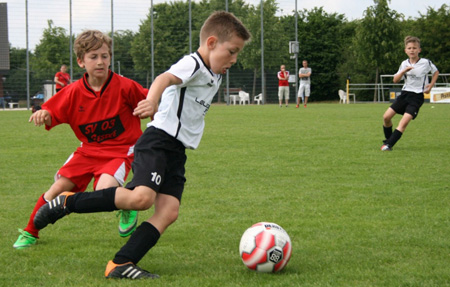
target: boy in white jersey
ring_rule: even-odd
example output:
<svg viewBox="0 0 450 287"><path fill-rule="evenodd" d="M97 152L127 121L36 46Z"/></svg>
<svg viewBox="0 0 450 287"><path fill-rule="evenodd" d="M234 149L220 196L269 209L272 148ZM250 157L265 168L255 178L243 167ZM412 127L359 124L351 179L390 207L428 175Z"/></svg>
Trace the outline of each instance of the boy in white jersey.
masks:
<svg viewBox="0 0 450 287"><path fill-rule="evenodd" d="M111 188L87 193L83 196L66 192L41 208L36 215L34 223L40 229L72 212L81 213L108 211L119 209L146 210L155 204L155 213L139 226L124 246L116 254L113 260L109 261L105 271L105 278L127 278L131 279L160 277L136 266L141 259L157 242L161 234L177 219L185 180L185 148L197 148L204 130L204 117L221 83L222 76L236 61L239 53L250 38L250 33L241 22L231 13L219 11L210 15L203 25L200 32L200 47L196 52L183 58L166 72L158 76L150 87L146 100L140 102L133 113L140 117L150 117L154 119L135 145L135 158L133 164L133 180L125 187ZM152 112L148 112L148 107L152 107ZM158 109L158 103L161 98L161 102Z"/></svg>
<svg viewBox="0 0 450 287"><path fill-rule="evenodd" d="M419 53L421 52L420 41L418 37L407 36L404 41L405 43L405 52L410 58L402 62L398 71L394 76L393 83L397 83L404 78L405 82L401 94L386 111L383 116L383 126L385 138L381 147L381 151L391 151L393 147L403 134L409 122L417 117L420 108L424 101L424 93L429 93L432 88L435 84L438 78L439 72L435 65L430 60L423 58L419 58ZM402 114L403 116L394 132L392 132L392 119L396 114ZM428 73L432 72L432 79L428 85Z"/></svg>

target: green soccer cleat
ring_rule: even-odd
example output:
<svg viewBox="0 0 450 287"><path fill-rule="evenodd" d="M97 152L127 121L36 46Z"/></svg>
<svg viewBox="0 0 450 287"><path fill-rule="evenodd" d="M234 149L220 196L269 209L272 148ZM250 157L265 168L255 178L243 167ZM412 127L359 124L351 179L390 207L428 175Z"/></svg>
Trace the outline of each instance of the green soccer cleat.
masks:
<svg viewBox="0 0 450 287"><path fill-rule="evenodd" d="M30 247L33 245L35 245L37 242L37 238L32 235L28 232L21 229L17 230L21 233L18 238L16 242L14 243L13 247L17 249L22 249Z"/></svg>
<svg viewBox="0 0 450 287"><path fill-rule="evenodd" d="M123 264L115 264L112 260L108 262L105 272L105 277L108 279L155 279L159 278L159 275L151 273L147 271L142 269L130 262Z"/></svg>
<svg viewBox="0 0 450 287"><path fill-rule="evenodd" d="M137 226L138 215L138 211L130 210L120 210L118 214L119 218L119 235L122 237L126 237L132 234L135 230Z"/></svg>

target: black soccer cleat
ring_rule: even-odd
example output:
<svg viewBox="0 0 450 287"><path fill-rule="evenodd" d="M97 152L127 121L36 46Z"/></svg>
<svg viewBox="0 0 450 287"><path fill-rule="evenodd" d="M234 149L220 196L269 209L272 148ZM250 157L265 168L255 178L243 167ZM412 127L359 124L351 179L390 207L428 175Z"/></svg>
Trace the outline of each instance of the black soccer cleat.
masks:
<svg viewBox="0 0 450 287"><path fill-rule="evenodd" d="M70 213L70 212L66 207L66 201L68 197L74 194L73 192L63 192L63 193L51 201L41 207L37 212L34 218L34 224L37 229L42 229L46 227L49 223L53 224L59 219Z"/></svg>
<svg viewBox="0 0 450 287"><path fill-rule="evenodd" d="M382 150L380 151L392 151L392 147L388 144L383 144L385 145L382 145L380 149Z"/></svg>
<svg viewBox="0 0 450 287"><path fill-rule="evenodd" d="M105 272L105 277L108 279L155 279L159 278L159 275L151 273L147 271L140 268L134 264L130 262L123 264L115 264L111 259L107 265Z"/></svg>

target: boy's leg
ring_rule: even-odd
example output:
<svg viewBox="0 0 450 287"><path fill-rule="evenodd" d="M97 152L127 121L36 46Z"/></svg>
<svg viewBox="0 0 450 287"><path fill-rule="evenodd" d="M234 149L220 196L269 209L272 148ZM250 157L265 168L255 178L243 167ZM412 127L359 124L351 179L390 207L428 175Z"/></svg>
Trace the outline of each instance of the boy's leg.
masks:
<svg viewBox="0 0 450 287"><path fill-rule="evenodd" d="M16 241L13 245L14 248L19 249L30 247L35 244L39 236L38 237L39 230L35 227L33 223L34 217L36 213L40 208L42 206L47 203L44 198L44 194L42 194L39 198L30 216L29 221L26 228L23 230L19 229L20 234L21 233Z"/></svg>
<svg viewBox="0 0 450 287"><path fill-rule="evenodd" d="M383 126L386 127L392 127L392 119L396 114L396 113L390 106L386 111L383 116Z"/></svg>
<svg viewBox="0 0 450 287"><path fill-rule="evenodd" d="M385 112L383 116L383 131L385 136L385 140L383 140L383 143L386 143L389 138L391 137L392 133L392 128L393 124L392 123L392 119L396 114L396 113L390 106Z"/></svg>
<svg viewBox="0 0 450 287"><path fill-rule="evenodd" d="M394 131L390 137L385 141L385 145L387 145L391 148L396 144L403 134L406 128L409 123L413 118L413 116L411 114L407 113L405 113L400 121L399 125L398 126Z"/></svg>
<svg viewBox="0 0 450 287"><path fill-rule="evenodd" d="M120 210L118 215L119 217L119 235L122 237L126 237L130 235L136 229L137 225L138 216L138 212L134 210ZM102 173L98 179L95 185L95 189L98 190L104 189L110 187L116 187L121 185L115 177L107 173ZM123 165L118 170L122 175L121 179L122 183L126 174L128 173Z"/></svg>
<svg viewBox="0 0 450 287"><path fill-rule="evenodd" d="M140 186L132 190L121 187L113 187L97 191L62 195L56 198L42 207L36 214L34 221L36 228L41 229L45 227L50 223L54 223L61 218L70 213L88 213L110 211L121 209L130 210L146 210L152 206L157 192L145 186Z"/></svg>
<svg viewBox="0 0 450 287"><path fill-rule="evenodd" d="M33 223L37 229L42 229L50 223L54 224L56 221L72 212L79 213L83 213L107 211L111 211L119 209L114 205L114 200L117 187L114 187L106 189L90 192L80 193L75 193L67 192L62 194L40 208L36 214Z"/></svg>
<svg viewBox="0 0 450 287"><path fill-rule="evenodd" d="M37 239L39 238L39 229L37 229L33 223L35 215L39 209L49 201L57 196L65 190L72 190L75 186L71 180L65 177L61 176L50 188L48 191L40 196L35 205L31 214L27 225L21 233L21 234L13 246L15 248L21 249L35 244Z"/></svg>
<svg viewBox="0 0 450 287"><path fill-rule="evenodd" d="M149 220L141 224L132 235L128 241L116 254L113 260L109 263L105 272L105 276L109 278L116 276L118 272L113 272L117 268L122 268L121 266L128 263L132 263L132 265L136 265L157 242L159 240L160 236L178 217L180 203L178 199L170 195L162 194L161 193L156 196L155 205L155 212Z"/></svg>
<svg viewBox="0 0 450 287"><path fill-rule="evenodd" d="M406 128L413 118L413 116L412 115L408 113L404 113L404 114L398 125L396 129L403 133L406 129Z"/></svg>
<svg viewBox="0 0 450 287"><path fill-rule="evenodd" d="M390 138L386 140L384 146L386 145L391 149L401 137L403 133L401 132L397 129L395 129ZM382 148L383 151L383 146Z"/></svg>
<svg viewBox="0 0 450 287"><path fill-rule="evenodd" d="M383 140L383 143L387 143L385 142L391 137L392 133L392 126L388 127L387 127L383 125L383 131L385 136L385 140Z"/></svg>

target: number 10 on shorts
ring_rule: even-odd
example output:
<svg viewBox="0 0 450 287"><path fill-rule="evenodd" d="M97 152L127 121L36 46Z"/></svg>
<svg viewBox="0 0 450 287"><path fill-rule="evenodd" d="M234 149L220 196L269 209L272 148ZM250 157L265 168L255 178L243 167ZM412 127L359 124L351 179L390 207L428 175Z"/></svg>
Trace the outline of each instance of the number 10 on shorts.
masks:
<svg viewBox="0 0 450 287"><path fill-rule="evenodd" d="M155 184L160 185L161 181L161 177L157 172L153 172L151 173L152 177L152 182L157 183Z"/></svg>

